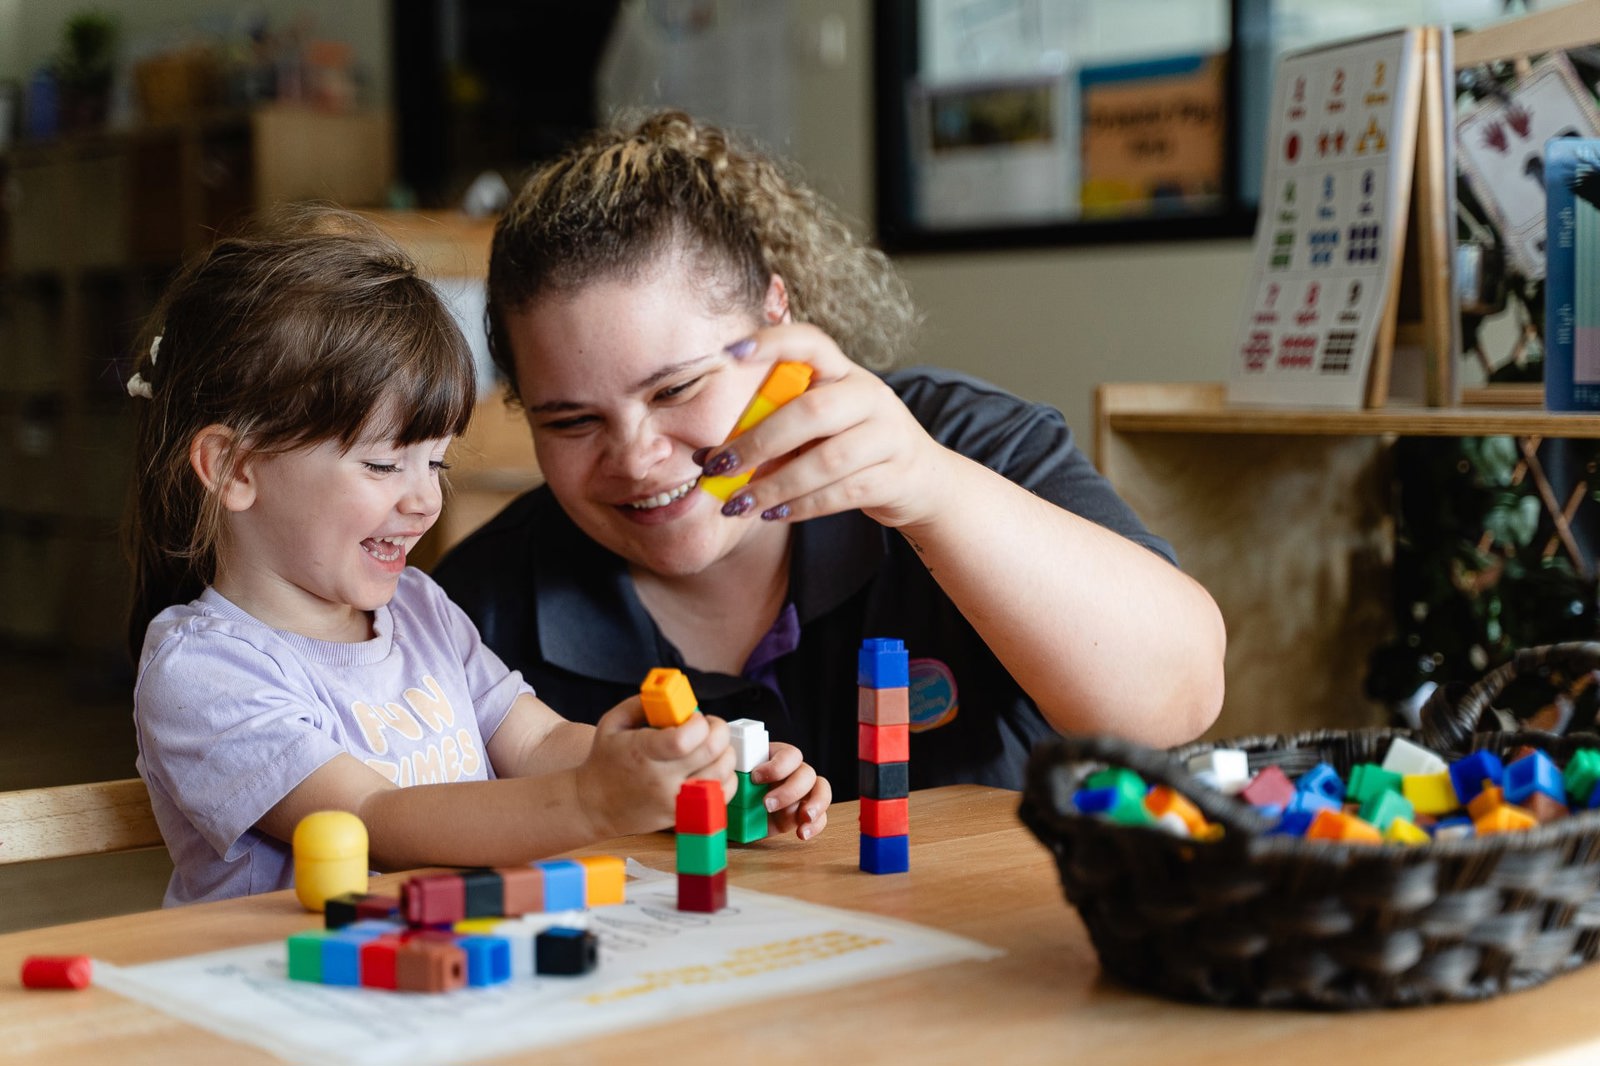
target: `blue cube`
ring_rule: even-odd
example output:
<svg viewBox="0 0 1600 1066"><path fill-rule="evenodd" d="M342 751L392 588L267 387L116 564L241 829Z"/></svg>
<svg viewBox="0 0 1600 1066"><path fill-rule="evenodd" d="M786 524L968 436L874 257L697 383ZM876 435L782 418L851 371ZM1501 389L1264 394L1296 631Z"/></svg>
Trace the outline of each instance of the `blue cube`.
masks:
<svg viewBox="0 0 1600 1066"><path fill-rule="evenodd" d="M1502 785L1504 770L1503 763L1497 755L1486 750L1479 750L1452 762L1449 767L1449 773L1457 796L1462 805L1468 804L1483 790L1485 780L1496 786Z"/></svg>
<svg viewBox="0 0 1600 1066"><path fill-rule="evenodd" d="M1283 812L1277 823L1267 831L1266 835L1287 835L1300 837L1304 836L1314 818L1314 812L1305 810L1297 810L1291 809Z"/></svg>
<svg viewBox="0 0 1600 1066"><path fill-rule="evenodd" d="M459 943L465 953L467 961L467 982L469 986L479 987L508 982L512 975L511 946L508 939L498 936L469 935L460 938Z"/></svg>
<svg viewBox="0 0 1600 1066"><path fill-rule="evenodd" d="M1342 803L1345 795L1345 784L1336 770L1327 762L1320 762L1300 777L1296 784L1297 791L1304 793L1313 793L1329 799L1336 805Z"/></svg>
<svg viewBox="0 0 1600 1066"><path fill-rule="evenodd" d="M329 932L322 945L322 968L321 983L331 985L358 986L360 982L360 952L362 945L384 934L368 930L354 930L351 925L339 930Z"/></svg>
<svg viewBox="0 0 1600 1066"><path fill-rule="evenodd" d="M866 834L860 834L860 868L864 871L875 874L901 873L909 871L909 836L872 837Z"/></svg>
<svg viewBox="0 0 1600 1066"><path fill-rule="evenodd" d="M546 912L583 909L586 904L586 872L582 864L566 860L555 860L536 864L542 873L544 890L544 908Z"/></svg>
<svg viewBox="0 0 1600 1066"><path fill-rule="evenodd" d="M1543 751L1535 751L1505 766L1503 781L1504 798L1509 803L1522 805L1534 792L1541 792L1564 804L1567 802L1564 782L1560 770Z"/></svg>
<svg viewBox="0 0 1600 1066"><path fill-rule="evenodd" d="M866 638L858 654L858 686L873 689L909 687L909 658L902 640L893 638Z"/></svg>

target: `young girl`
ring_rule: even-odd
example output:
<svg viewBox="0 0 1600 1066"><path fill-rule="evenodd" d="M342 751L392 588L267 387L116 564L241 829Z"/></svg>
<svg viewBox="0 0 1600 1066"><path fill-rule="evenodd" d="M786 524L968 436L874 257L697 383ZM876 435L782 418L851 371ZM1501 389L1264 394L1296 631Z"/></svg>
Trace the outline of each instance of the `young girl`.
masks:
<svg viewBox="0 0 1600 1066"><path fill-rule="evenodd" d="M323 210L284 218L253 236L223 241L174 281L153 318L152 336L127 386L140 411L130 524L137 576L129 640L140 653L135 710L141 772L176 868L166 899L169 905L284 888L291 881L293 828L304 815L322 809L349 809L366 822L374 867L515 864L603 839L670 826L677 788L686 777L717 778L731 796L733 758L724 721L699 715L678 729L648 730L637 698L623 701L592 727L565 721L483 645L474 626L405 555L439 517L446 446L467 424L477 394L470 352L444 304L398 249L357 216ZM777 745L755 779L773 782L772 807L827 801L827 787L788 745Z"/></svg>

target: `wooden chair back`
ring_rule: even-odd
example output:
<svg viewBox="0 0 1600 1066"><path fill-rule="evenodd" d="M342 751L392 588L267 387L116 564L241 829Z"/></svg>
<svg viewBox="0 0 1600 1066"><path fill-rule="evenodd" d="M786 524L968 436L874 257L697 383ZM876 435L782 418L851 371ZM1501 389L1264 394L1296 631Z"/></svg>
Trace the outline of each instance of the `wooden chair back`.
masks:
<svg viewBox="0 0 1600 1066"><path fill-rule="evenodd" d="M0 865L75 856L122 852L164 846L143 780L137 778L5 792L0 792Z"/></svg>

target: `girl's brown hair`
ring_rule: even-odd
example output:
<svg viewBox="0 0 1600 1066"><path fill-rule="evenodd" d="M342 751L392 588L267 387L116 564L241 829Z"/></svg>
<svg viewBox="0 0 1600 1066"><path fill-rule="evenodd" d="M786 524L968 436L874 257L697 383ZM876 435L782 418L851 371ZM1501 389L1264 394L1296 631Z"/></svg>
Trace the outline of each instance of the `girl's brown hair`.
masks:
<svg viewBox="0 0 1600 1066"><path fill-rule="evenodd" d="M328 208L299 208L267 215L245 236L223 240L183 270L165 291L139 343L134 369L142 386L133 385L138 425L126 531L135 579L127 640L136 660L149 622L165 607L190 601L214 580L222 509L190 466L189 445L200 430L217 423L232 430L236 445L223 464L230 471L243 453L281 453L334 440L347 447L376 432L404 445L461 433L470 419L477 392L471 352L449 309L401 249L361 216Z"/></svg>
<svg viewBox="0 0 1600 1066"><path fill-rule="evenodd" d="M824 198L786 173L779 162L745 147L721 129L697 123L681 111L662 111L634 127L604 130L532 173L497 226L491 248L487 310L491 354L516 399L519 390L505 319L548 293L571 292L595 280L639 278L670 252L685 252L713 309L759 311L773 273L784 278L792 318L823 328L853 359L876 370L890 367L908 347L918 319L904 284L884 253L863 243Z"/></svg>

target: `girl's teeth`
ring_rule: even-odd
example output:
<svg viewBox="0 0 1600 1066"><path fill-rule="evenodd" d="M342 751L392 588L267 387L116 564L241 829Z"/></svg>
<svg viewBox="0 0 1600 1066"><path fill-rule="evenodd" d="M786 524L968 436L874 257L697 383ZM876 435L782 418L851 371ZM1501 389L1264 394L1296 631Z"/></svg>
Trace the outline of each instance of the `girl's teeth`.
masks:
<svg viewBox="0 0 1600 1066"><path fill-rule="evenodd" d="M630 503L630 507L640 510L651 509L662 507L682 497L694 488L698 481L697 478L667 492L659 493L652 497Z"/></svg>
<svg viewBox="0 0 1600 1066"><path fill-rule="evenodd" d="M371 538L367 543L368 552L381 561L389 562L399 558L404 552L404 541L391 538Z"/></svg>

